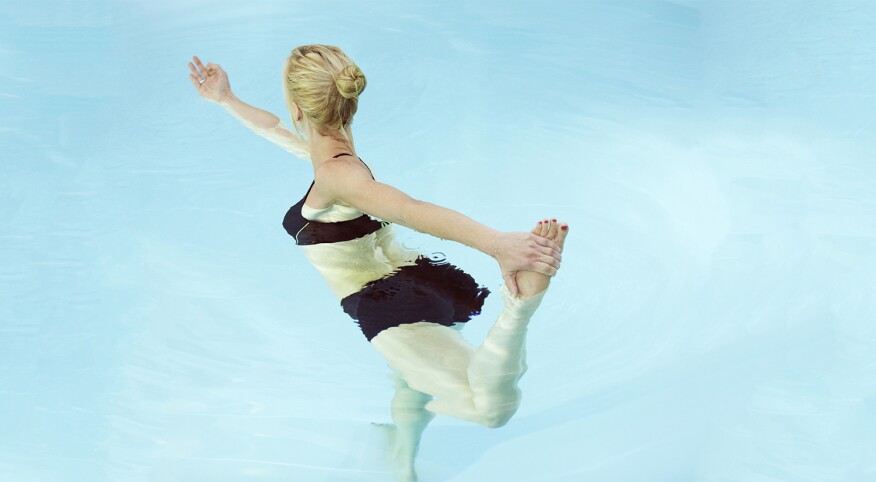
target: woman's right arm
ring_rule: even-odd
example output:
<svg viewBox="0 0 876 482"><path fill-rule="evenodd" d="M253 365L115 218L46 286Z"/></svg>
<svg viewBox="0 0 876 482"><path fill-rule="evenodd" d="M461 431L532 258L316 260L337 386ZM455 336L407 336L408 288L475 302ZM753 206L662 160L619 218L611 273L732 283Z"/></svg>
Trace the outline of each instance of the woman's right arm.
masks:
<svg viewBox="0 0 876 482"><path fill-rule="evenodd" d="M501 232L488 227L457 211L424 201L418 200L391 186L372 179L361 164L342 158L323 163L315 174L319 185L331 192L324 193L335 200L340 200L361 211L384 220L403 225L416 231L425 233L444 239L449 239L471 247L491 256L498 261L504 278L513 296L518 295L514 275L519 270L536 271L548 276L554 276L560 266L561 257L559 245L549 239L526 232Z"/></svg>
<svg viewBox="0 0 876 482"><path fill-rule="evenodd" d="M232 94L227 75L218 64L209 63L205 67L197 57L193 56L194 64L189 62L191 80L201 97L211 102L218 104L224 108L234 117L256 134L271 141L300 158L310 162L310 154L308 145L298 134L291 132L285 124L274 114L245 103Z"/></svg>

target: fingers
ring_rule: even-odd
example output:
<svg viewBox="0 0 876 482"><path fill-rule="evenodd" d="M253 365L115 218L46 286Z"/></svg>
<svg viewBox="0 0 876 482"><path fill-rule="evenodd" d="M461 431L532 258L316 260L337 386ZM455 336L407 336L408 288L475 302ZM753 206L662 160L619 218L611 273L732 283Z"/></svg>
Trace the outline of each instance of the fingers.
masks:
<svg viewBox="0 0 876 482"><path fill-rule="evenodd" d="M196 89L201 90L201 80L200 82L196 76L195 78L195 74L189 74L189 79L193 80L192 81L192 85L194 85Z"/></svg>
<svg viewBox="0 0 876 482"><path fill-rule="evenodd" d="M560 262L562 258L560 252L560 251L539 244L535 244L534 247L541 253L555 258ZM546 220L539 222L540 228L538 235L543 238L547 236L549 231L549 222Z"/></svg>
<svg viewBox="0 0 876 482"><path fill-rule="evenodd" d="M209 76L217 72L222 72L221 67L217 64L209 63L205 66L197 56L193 56L194 64L189 62L190 69L195 77L195 80L203 81Z"/></svg>
<svg viewBox="0 0 876 482"><path fill-rule="evenodd" d="M561 261L555 257L548 255L537 255L532 257L532 259L529 264L529 270L536 271L538 266L544 265L552 267L555 269L559 269Z"/></svg>
<svg viewBox="0 0 876 482"><path fill-rule="evenodd" d="M549 250L547 254L553 257L557 258L561 258L561 251L560 247L557 243L550 239L544 236L532 235L530 238L533 243L534 247L539 249L543 248Z"/></svg>
<svg viewBox="0 0 876 482"><path fill-rule="evenodd" d="M555 269L559 269L562 259L562 254L558 251L552 248L544 246L533 246L529 255L529 261L530 259L528 270L541 272L537 268L544 265L549 266Z"/></svg>
<svg viewBox="0 0 876 482"><path fill-rule="evenodd" d="M192 62L188 62L188 65L190 69L191 73L190 75L193 75L196 79L197 80L202 80L204 79L203 68L199 71Z"/></svg>
<svg viewBox="0 0 876 482"><path fill-rule="evenodd" d="M192 80L194 87L200 88L203 81L201 74L197 71L191 62L189 62L189 66L192 72L188 75Z"/></svg>
<svg viewBox="0 0 876 482"><path fill-rule="evenodd" d="M555 276L558 272L559 264L555 267L547 263L541 261L537 261L537 262L533 264L533 269L531 270L542 274L551 277Z"/></svg>
<svg viewBox="0 0 876 482"><path fill-rule="evenodd" d="M536 272L551 277L556 275L561 264L562 258L562 245L569 226L558 222L556 218L541 220L527 235L528 246L523 251L524 257L517 259L523 264L518 264L519 269ZM510 281L505 283L510 286Z"/></svg>
<svg viewBox="0 0 876 482"><path fill-rule="evenodd" d="M204 72L206 72L207 68L203 65L201 61L197 56L193 56L193 58L200 71L205 76Z"/></svg>
<svg viewBox="0 0 876 482"><path fill-rule="evenodd" d="M548 257L555 259L560 262L562 261L562 254L556 250L548 247L538 245L538 246L533 247L541 258Z"/></svg>
<svg viewBox="0 0 876 482"><path fill-rule="evenodd" d="M561 255L550 248L546 247L535 246L527 249L521 262L521 269L529 271L538 271L539 266L549 266L555 269L559 269L561 262Z"/></svg>
<svg viewBox="0 0 876 482"><path fill-rule="evenodd" d="M513 273L504 273L503 277L506 286L511 294L513 298L516 298L518 294L518 289L515 278Z"/></svg>
<svg viewBox="0 0 876 482"><path fill-rule="evenodd" d="M532 236L533 241L541 246L545 246L551 248L555 250L559 253L560 249L559 245L555 242L547 237L541 236Z"/></svg>
<svg viewBox="0 0 876 482"><path fill-rule="evenodd" d="M189 75L191 81L193 86L200 92L204 82L204 78L201 72L199 72L196 68L192 63L193 62L188 62L189 67L191 71Z"/></svg>

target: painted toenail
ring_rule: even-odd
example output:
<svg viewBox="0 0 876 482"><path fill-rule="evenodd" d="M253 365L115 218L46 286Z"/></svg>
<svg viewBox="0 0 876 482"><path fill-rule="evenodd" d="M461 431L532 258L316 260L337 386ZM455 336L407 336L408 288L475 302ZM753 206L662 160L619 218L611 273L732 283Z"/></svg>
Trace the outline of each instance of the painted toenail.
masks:
<svg viewBox="0 0 876 482"><path fill-rule="evenodd" d="M563 230L567 230L567 227L569 226L564 225L560 228Z"/></svg>

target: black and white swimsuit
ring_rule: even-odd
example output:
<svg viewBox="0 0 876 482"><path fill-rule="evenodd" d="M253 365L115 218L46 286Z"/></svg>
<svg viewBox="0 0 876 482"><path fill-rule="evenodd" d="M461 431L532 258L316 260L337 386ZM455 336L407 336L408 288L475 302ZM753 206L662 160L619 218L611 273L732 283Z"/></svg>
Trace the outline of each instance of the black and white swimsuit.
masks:
<svg viewBox="0 0 876 482"><path fill-rule="evenodd" d="M283 227L326 280L345 312L356 320L367 340L371 341L377 334L389 328L424 321L447 326L467 322L472 316L480 313L484 302L490 291L485 287L479 286L471 276L440 257L433 258L403 247L395 238L392 223L374 218L352 207L337 204L321 210L306 206L305 202L316 181L314 181L302 199L288 210L283 220Z"/></svg>

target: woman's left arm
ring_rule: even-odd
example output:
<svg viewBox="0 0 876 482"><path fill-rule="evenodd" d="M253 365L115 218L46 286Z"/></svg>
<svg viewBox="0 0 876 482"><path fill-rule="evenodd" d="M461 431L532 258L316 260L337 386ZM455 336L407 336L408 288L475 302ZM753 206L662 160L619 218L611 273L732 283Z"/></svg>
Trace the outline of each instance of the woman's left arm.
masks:
<svg viewBox="0 0 876 482"><path fill-rule="evenodd" d="M247 104L239 99L235 95L231 94L218 103L250 130L256 134L278 145L285 150L302 159L310 161L309 147L301 136L290 131L280 118L269 112Z"/></svg>
<svg viewBox="0 0 876 482"><path fill-rule="evenodd" d="M311 161L309 147L302 137L290 131L277 116L267 111L257 108L242 101L235 96L231 89L227 73L218 64L208 63L205 67L197 56L193 56L194 63L188 62L191 72L189 76L192 83L202 98L219 105L226 109L229 113L256 134L273 142L298 157L307 161Z"/></svg>

